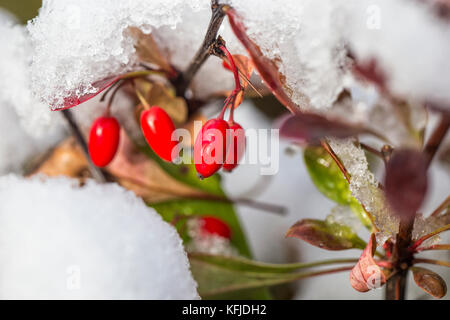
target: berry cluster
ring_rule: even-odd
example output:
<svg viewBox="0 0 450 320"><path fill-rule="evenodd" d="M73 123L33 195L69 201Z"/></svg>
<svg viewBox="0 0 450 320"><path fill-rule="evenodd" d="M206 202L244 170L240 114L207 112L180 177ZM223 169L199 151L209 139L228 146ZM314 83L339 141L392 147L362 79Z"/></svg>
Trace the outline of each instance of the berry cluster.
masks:
<svg viewBox="0 0 450 320"><path fill-rule="evenodd" d="M223 66L234 73L236 87L227 99L219 117L207 121L204 125L194 144L194 159L195 167L200 178L207 178L211 176L222 168L226 171L231 171L236 168L245 151L245 134L243 128L233 119L234 109L238 106L237 97L243 90L239 77L239 71L236 66L233 58L224 45L220 45L218 49L224 59ZM165 110L158 106L150 107L133 83L137 94L145 109L140 115L140 123L143 134L149 146L162 159L169 162L173 162L177 159L179 152L177 141L172 140L172 135L175 130L175 126L172 120ZM89 138L89 152L93 163L99 167L104 167L111 163L118 149L120 138L120 126L118 121L110 115L110 106L115 93L113 93L107 108L106 115L97 119L92 126ZM230 108L230 114L228 122L224 120L224 113Z"/></svg>
<svg viewBox="0 0 450 320"><path fill-rule="evenodd" d="M233 121L232 116L228 122L223 119L222 113L218 118L212 119L206 122L202 128L201 132L197 137L194 147L194 157L195 167L200 178L208 178L222 168L227 171L231 172L237 166L245 151L245 133L240 124Z"/></svg>

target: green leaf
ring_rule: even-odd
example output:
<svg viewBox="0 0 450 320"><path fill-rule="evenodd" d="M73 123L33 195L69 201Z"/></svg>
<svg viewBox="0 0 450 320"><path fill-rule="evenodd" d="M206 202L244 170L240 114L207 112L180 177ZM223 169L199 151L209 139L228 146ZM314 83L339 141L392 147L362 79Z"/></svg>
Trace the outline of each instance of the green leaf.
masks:
<svg viewBox="0 0 450 320"><path fill-rule="evenodd" d="M337 165L328 153L321 147L308 146L304 150L304 161L309 174L313 182L320 192L333 201L341 205L349 206L355 214L367 228L371 228L372 224L370 219L361 205L353 196L349 188L349 185L343 174Z"/></svg>
<svg viewBox="0 0 450 320"><path fill-rule="evenodd" d="M220 175L216 174L206 179L202 180L198 178L196 170L194 164L186 164L176 165L165 161L160 158L148 147L142 147L141 150L151 158L158 163L159 166L167 173L175 179L192 187L206 192L215 195L221 196L225 195L221 187L221 180Z"/></svg>
<svg viewBox="0 0 450 320"><path fill-rule="evenodd" d="M356 248L363 249L366 247L366 243L360 238L357 235L350 227L336 223L333 223L326 221L311 219L305 219L298 222L289 229L285 237L294 237L299 238L315 246L328 250L344 250Z"/></svg>

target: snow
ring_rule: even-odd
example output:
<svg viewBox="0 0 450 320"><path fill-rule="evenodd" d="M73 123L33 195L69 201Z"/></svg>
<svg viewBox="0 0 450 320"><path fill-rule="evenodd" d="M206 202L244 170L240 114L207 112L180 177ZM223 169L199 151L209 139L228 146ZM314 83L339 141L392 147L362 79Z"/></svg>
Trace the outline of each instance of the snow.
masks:
<svg viewBox="0 0 450 320"><path fill-rule="evenodd" d="M242 14L250 36L260 45L266 55L279 61L280 70L286 78L287 87L292 91L292 99L301 106L305 106L305 96L312 107L320 109L329 107L343 86L346 67L344 44L363 63L374 57L388 76L388 85L393 92L399 95L422 100L433 99L437 101L450 102L450 76L436 77L437 74L445 75L449 74L450 64L448 57L450 53L450 27L447 22L440 19L427 7L418 1L400 0L333 0L273 1L255 2L244 0L233 0L232 5Z"/></svg>
<svg viewBox="0 0 450 320"><path fill-rule="evenodd" d="M22 172L23 167L32 157L44 152L64 136L65 131L60 115L50 111L47 106L34 99L31 94L29 64L32 53L25 28L16 24L15 18L10 14L0 11L0 41L2 45L0 52L0 132L2 137L0 141L0 175L10 172Z"/></svg>
<svg viewBox="0 0 450 320"><path fill-rule="evenodd" d="M424 4L406 0L303 0L300 4L297 0L269 1L228 0L230 4L242 15L249 34L261 48L264 54L276 60L285 79L288 90L295 102L304 108L328 109L345 84L344 77L349 74L345 47L349 48L362 63L374 57L388 76L388 85L394 93L418 100L431 100L450 103L450 77L436 75L450 74L450 63L447 58L450 52L449 36L450 26ZM36 50L33 59L32 75L34 92L48 104L61 107L63 97L75 93L79 95L93 91L92 83L113 74L119 74L136 67L136 57L132 39L127 34L128 27L137 27L148 33L152 31L176 67L185 68L201 43L210 15L209 0L177 1L125 1L103 0L94 2L70 0L62 1L46 0L38 18L28 25ZM211 58L198 77L195 85L196 93L204 96L229 87L232 81L220 67L217 61ZM235 51L242 52L226 21L220 32Z"/></svg>
<svg viewBox="0 0 450 320"><path fill-rule="evenodd" d="M0 36L0 40L2 44L2 49L0 53L0 101L2 106L7 105L11 106L19 116L22 127L31 135L41 137L45 135L51 135L61 131L62 121L59 114L53 113L49 110L48 106L38 101L31 93L30 68L31 58L33 54L33 49L30 43L29 36L25 27L16 24L5 16L0 16Z"/></svg>
<svg viewBox="0 0 450 320"><path fill-rule="evenodd" d="M383 191L378 187L378 183L374 175L369 169L367 160L364 152L358 144L358 147L353 139L341 140L333 139L329 139L329 143L332 149L340 159L350 175L350 189L353 195L375 219L375 224L380 231L376 234L378 244L382 245L388 238L393 237L398 233L399 221L388 206Z"/></svg>
<svg viewBox="0 0 450 320"><path fill-rule="evenodd" d="M203 38L210 17L209 1L203 0L182 1L184 0L168 1L161 0L151 1L142 0L126 1L102 0L93 2L86 0L81 1L75 0L58 1L46 0L37 19L28 25L36 50L33 60L32 73L34 93L45 101L55 107L61 106L64 97L73 94L81 95L94 91L91 84L108 76L120 74L137 67L137 63L133 39L126 32L129 27L137 27L146 33L153 32L156 38L163 42L161 46L172 58L175 66L184 67L190 62ZM224 69L221 76L230 78L229 82L234 81ZM189 30L180 34L179 29ZM217 58L217 64L212 65L220 66Z"/></svg>
<svg viewBox="0 0 450 320"><path fill-rule="evenodd" d="M0 299L192 299L198 298L196 284L191 275L188 260L183 248L182 242L175 229L163 221L160 216L132 193L114 184L99 185L89 181L84 187L77 187L77 181L64 178L52 179L35 178L28 180L11 175L0 178L0 278Z"/></svg>

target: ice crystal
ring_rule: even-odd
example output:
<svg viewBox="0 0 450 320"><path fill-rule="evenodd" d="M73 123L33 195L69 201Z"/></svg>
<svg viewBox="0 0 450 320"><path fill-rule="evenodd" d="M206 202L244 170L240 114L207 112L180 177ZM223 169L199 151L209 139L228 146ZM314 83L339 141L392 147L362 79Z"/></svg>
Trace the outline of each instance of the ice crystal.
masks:
<svg viewBox="0 0 450 320"><path fill-rule="evenodd" d="M418 214L415 219L413 233L412 237L414 241L450 223L450 212L445 213L440 215L425 217L421 214ZM431 246L440 242L441 238L438 234L426 240L420 247L426 247Z"/></svg>
<svg viewBox="0 0 450 320"><path fill-rule="evenodd" d="M353 211L347 206L342 206L338 205L332 209L330 214L326 217L326 221L330 223L335 223L346 226L353 230L356 233L363 226L361 222L355 215Z"/></svg>
<svg viewBox="0 0 450 320"><path fill-rule="evenodd" d="M399 223L398 218L394 216L387 204L383 191L378 187L378 183L373 174L369 169L367 160L364 151L356 143L353 139L343 140L329 139L330 146L342 162L350 176L350 189L353 195L375 219L375 224L379 231L377 234L377 243L382 244L389 238L394 236L398 233Z"/></svg>

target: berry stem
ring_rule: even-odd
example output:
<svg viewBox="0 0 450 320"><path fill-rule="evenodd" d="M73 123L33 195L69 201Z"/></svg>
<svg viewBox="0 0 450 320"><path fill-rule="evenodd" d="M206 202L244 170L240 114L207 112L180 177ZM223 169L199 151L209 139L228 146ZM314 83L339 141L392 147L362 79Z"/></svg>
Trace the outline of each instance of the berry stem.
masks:
<svg viewBox="0 0 450 320"><path fill-rule="evenodd" d="M228 62L232 70L235 80L235 91L238 92L242 90L242 87L240 82L239 73L237 68L235 64L233 56L231 54L225 46L226 45L220 45L219 47L223 52L228 60Z"/></svg>
<svg viewBox="0 0 450 320"><path fill-rule="evenodd" d="M137 96L144 109L145 110L149 110L151 107L147 101L137 87L134 81L133 80L132 84L135 90Z"/></svg>
<svg viewBox="0 0 450 320"><path fill-rule="evenodd" d="M112 104L117 93L126 83L125 81L120 81L121 83L115 88L110 97L106 108L105 115L109 117L110 116L110 112Z"/></svg>

